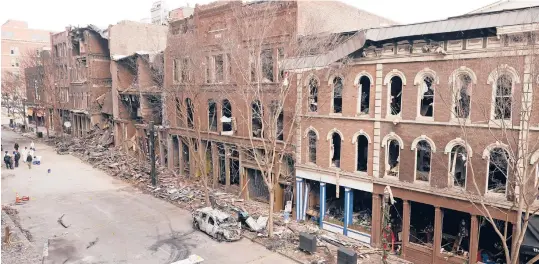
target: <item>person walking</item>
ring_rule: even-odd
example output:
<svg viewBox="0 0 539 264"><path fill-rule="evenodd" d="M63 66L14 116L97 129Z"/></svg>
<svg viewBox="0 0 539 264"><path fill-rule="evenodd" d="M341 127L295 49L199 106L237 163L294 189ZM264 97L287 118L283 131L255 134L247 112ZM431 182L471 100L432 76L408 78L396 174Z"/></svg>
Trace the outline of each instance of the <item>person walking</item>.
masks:
<svg viewBox="0 0 539 264"><path fill-rule="evenodd" d="M29 148L25 147L24 148L21 152L21 156L24 157L23 162L26 162L25 157L26 157L28 153L28 149Z"/></svg>
<svg viewBox="0 0 539 264"><path fill-rule="evenodd" d="M17 143L15 143L14 146L15 151L18 151L19 147L19 144Z"/></svg>
<svg viewBox="0 0 539 264"><path fill-rule="evenodd" d="M28 154L26 159L27 165L28 163L28 168L31 169L32 163L33 160L32 155Z"/></svg>
<svg viewBox="0 0 539 264"><path fill-rule="evenodd" d="M10 169L10 164L9 166L10 158L7 150L6 152L5 150L4 161L7 169Z"/></svg>
<svg viewBox="0 0 539 264"><path fill-rule="evenodd" d="M16 168L19 166L19 161L21 157L20 153L18 151L14 151L14 164Z"/></svg>

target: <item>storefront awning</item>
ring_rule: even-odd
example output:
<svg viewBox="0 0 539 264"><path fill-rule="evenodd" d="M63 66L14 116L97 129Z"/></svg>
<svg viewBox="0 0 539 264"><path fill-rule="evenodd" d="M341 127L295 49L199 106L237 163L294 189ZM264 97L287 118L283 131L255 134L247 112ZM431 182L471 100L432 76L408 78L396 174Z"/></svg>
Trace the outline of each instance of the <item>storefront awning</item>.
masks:
<svg viewBox="0 0 539 264"><path fill-rule="evenodd" d="M536 216L530 216L529 222L528 223L528 227L526 231L524 239L522 243L520 251L523 254L535 256L535 255L539 254L539 216L535 215Z"/></svg>

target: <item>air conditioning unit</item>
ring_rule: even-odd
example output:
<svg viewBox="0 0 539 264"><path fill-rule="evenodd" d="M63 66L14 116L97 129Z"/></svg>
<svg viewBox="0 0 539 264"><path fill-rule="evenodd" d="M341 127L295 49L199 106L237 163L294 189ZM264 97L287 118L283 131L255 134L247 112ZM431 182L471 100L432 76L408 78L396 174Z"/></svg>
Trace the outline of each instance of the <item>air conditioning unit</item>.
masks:
<svg viewBox="0 0 539 264"><path fill-rule="evenodd" d="M357 254L354 250L343 247L341 247L338 249L337 260L337 264L357 264L357 258L358 260Z"/></svg>
<svg viewBox="0 0 539 264"><path fill-rule="evenodd" d="M303 232L301 232L299 236L299 247L300 249L309 253L317 252L316 251L317 247L317 243L316 236Z"/></svg>

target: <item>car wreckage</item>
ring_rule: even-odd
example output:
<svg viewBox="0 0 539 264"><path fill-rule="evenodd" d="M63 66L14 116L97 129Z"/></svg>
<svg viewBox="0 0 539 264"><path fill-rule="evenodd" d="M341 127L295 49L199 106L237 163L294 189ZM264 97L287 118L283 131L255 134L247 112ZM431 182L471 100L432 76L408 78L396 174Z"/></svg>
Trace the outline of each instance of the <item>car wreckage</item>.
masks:
<svg viewBox="0 0 539 264"><path fill-rule="evenodd" d="M241 224L228 214L219 210L208 207L198 209L193 212L193 226L194 228L206 233L219 241L235 241L241 239Z"/></svg>

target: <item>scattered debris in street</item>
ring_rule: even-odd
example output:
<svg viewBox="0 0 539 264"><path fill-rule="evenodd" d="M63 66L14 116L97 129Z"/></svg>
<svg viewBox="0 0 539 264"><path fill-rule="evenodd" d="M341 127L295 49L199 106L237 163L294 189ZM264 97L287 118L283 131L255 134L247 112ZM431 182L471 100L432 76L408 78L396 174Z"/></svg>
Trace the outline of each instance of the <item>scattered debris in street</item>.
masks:
<svg viewBox="0 0 539 264"><path fill-rule="evenodd" d="M86 248L87 249L91 248L93 246L99 241L99 237L95 237L97 238L95 240L90 242Z"/></svg>
<svg viewBox="0 0 539 264"><path fill-rule="evenodd" d="M66 228L70 227L66 225L63 223L63 217L66 215L64 214L59 218L58 218L57 222L62 226L65 228Z"/></svg>

